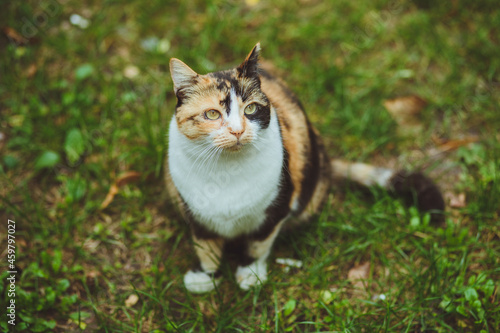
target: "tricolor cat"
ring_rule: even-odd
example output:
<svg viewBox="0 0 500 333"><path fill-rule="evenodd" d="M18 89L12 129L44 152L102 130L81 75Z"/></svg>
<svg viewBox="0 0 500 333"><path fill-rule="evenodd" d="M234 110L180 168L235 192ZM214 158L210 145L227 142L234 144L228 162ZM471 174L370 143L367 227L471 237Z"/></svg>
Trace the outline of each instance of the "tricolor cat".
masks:
<svg viewBox="0 0 500 333"><path fill-rule="evenodd" d="M267 66L259 64L260 45L257 44L241 65L234 69L201 75L196 73L180 60L171 58L170 66L177 102L175 113L170 123L168 157L166 175L168 191L179 206L190 226L199 263L196 268L187 272L184 277L184 283L189 292L200 293L211 291L221 280L219 265L225 249L230 248L238 252L239 264L235 278L243 290L267 280L266 260L276 237L283 225L291 220L307 221L319 211L327 196L333 177L348 178L367 186L377 185L411 198L415 193L419 208L425 211L444 209L444 202L438 189L429 179L418 173L409 174L363 164L329 159L317 132L308 120L301 104L282 81L271 74Z"/></svg>

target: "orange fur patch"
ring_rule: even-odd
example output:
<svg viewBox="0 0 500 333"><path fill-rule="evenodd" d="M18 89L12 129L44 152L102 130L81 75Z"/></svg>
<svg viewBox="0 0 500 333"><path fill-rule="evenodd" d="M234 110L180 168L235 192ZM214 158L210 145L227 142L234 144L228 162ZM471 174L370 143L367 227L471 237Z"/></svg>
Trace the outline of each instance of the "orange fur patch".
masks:
<svg viewBox="0 0 500 333"><path fill-rule="evenodd" d="M281 126L281 131L283 139L283 144L289 155L289 170L294 188L290 205L293 206L298 200L302 190L303 170L307 162L305 158L307 152L310 148L310 144L306 116L299 106L291 100L286 90L282 89L284 84L278 79L272 81L262 76L261 81L262 89L269 99L276 110Z"/></svg>

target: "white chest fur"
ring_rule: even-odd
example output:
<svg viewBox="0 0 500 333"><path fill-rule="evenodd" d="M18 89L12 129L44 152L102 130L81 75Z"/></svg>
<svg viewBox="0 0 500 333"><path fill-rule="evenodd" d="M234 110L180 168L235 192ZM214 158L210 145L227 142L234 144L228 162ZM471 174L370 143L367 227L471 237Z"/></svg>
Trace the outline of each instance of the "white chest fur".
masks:
<svg viewBox="0 0 500 333"><path fill-rule="evenodd" d="M268 128L259 133L259 138L251 145L238 152L224 152L220 154L203 147L187 138L178 130L175 118L171 121L169 133L169 170L174 184L196 219L209 229L223 236L230 238L256 230L264 221L266 217L265 211L278 194L284 155L281 136L276 115L272 114L271 121ZM206 147L210 147L207 141Z"/></svg>

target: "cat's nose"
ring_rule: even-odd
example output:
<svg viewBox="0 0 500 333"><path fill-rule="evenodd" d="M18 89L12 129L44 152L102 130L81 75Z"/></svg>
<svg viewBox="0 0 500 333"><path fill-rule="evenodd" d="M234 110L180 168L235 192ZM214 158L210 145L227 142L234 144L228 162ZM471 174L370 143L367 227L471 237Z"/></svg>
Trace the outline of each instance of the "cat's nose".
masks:
<svg viewBox="0 0 500 333"><path fill-rule="evenodd" d="M239 130L235 130L229 129L229 132L235 136L239 140L242 135L244 131L243 129Z"/></svg>

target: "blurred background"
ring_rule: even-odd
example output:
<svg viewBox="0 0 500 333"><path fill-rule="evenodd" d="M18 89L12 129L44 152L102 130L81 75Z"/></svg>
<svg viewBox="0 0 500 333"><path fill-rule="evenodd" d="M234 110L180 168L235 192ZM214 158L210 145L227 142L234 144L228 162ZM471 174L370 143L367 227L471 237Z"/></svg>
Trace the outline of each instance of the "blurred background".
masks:
<svg viewBox="0 0 500 333"><path fill-rule="evenodd" d="M18 331L122 331L221 331L292 331L296 332L330 330L416 332L426 331L491 332L500 325L498 310L494 306L499 270L499 226L500 32L500 5L497 0L436 2L427 0L293 1L94 1L46 0L38 1L2 1L0 47L0 216L3 229L7 219L16 220ZM313 124L319 129L332 156L384 165L426 170L438 181L447 199L449 214L446 229L434 229L413 210L409 211L380 191L373 192L371 201L352 193L338 194L343 200L332 200L316 225L297 235L279 237L275 255L304 260L305 267L290 274L277 264L271 264L270 284L248 293L239 291L234 281L223 284L221 293L197 297L187 294L182 285L182 275L194 259L187 229L166 201L163 178L167 126L176 103L168 67L170 57L179 58L200 74L239 65L257 41L261 43L263 58L272 62L301 100ZM358 295L349 271L367 262L371 268L360 276L371 282L357 287L368 290ZM2 304L5 300L5 273L0 281ZM231 281L233 267L226 266L225 279ZM6 251L6 239L2 235L0 251ZM390 301L380 303L380 294ZM1 321L4 330L12 327Z"/></svg>

